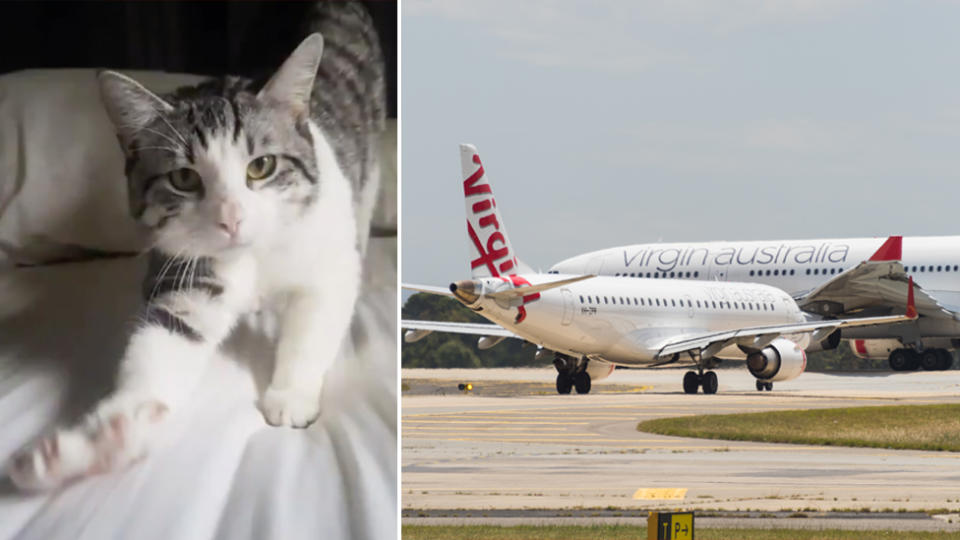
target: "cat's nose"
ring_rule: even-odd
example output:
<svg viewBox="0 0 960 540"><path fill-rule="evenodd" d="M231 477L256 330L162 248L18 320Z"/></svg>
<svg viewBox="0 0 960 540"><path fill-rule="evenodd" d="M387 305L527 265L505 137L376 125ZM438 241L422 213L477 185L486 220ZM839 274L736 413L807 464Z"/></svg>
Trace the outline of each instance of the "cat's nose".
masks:
<svg viewBox="0 0 960 540"><path fill-rule="evenodd" d="M242 220L242 216L240 211L236 204L230 203L224 203L220 205L218 215L218 226L231 237L236 237Z"/></svg>
<svg viewBox="0 0 960 540"><path fill-rule="evenodd" d="M234 220L221 220L218 224L219 227L232 237L236 236L238 231L241 220L239 218Z"/></svg>

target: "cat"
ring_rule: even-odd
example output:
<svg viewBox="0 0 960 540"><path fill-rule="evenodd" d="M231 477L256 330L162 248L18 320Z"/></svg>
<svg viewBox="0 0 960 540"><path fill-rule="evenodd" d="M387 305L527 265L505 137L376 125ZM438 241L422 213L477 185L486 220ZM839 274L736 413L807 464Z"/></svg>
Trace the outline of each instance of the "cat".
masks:
<svg viewBox="0 0 960 540"><path fill-rule="evenodd" d="M124 150L131 214L153 232L144 290L145 308L120 363L116 389L75 425L61 428L13 457L8 472L17 487L33 491L51 489L77 478L121 468L144 456L156 440L159 427L196 387L210 357L241 319L263 312L275 314L279 323L273 375L258 404L267 424L305 428L318 417L324 375L334 360L347 333L360 284L361 265L378 185L377 140L385 125L384 60L370 16L358 3L319 3L316 32L305 39L265 84L230 76L160 97L125 75L107 70L98 74L102 100Z"/></svg>

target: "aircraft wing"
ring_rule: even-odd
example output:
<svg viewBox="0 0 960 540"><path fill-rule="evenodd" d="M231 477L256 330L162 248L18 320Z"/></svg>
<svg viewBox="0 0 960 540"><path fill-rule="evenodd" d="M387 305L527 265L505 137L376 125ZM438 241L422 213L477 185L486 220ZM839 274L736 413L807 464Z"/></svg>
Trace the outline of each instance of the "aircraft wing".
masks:
<svg viewBox="0 0 960 540"><path fill-rule="evenodd" d="M718 332L706 333L696 336L686 336L671 341L661 346L657 356L661 358L667 358L680 353L691 351L699 351L702 357L710 358L730 345L739 345L753 349L762 349L774 340L784 335L807 333L813 334L813 340L821 340L838 328L892 324L916 320L918 315L914 303L914 295L908 293L906 314L898 315L841 319L833 319L753 327ZM913 287L912 278L908 286Z"/></svg>
<svg viewBox="0 0 960 540"><path fill-rule="evenodd" d="M487 336L523 338L496 324L472 323L432 321L409 320L401 320L401 328L412 330L421 330Z"/></svg>
<svg viewBox="0 0 960 540"><path fill-rule="evenodd" d="M835 316L866 311L876 313L891 312L906 303L908 294L908 276L900 261L902 236L891 236L871 258L842 273L815 289L795 298L799 306L806 312L827 316ZM923 316L953 319L956 315L916 285L914 292L917 312Z"/></svg>

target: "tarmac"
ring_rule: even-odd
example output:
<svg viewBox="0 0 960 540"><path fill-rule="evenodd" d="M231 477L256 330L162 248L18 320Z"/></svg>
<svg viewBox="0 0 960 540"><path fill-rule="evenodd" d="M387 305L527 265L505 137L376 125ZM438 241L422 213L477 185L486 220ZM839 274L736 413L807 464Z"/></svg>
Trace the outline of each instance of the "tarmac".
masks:
<svg viewBox="0 0 960 540"><path fill-rule="evenodd" d="M960 486L960 453L776 444L669 437L636 431L640 420L674 416L856 406L960 403L960 371L897 373L804 374L796 380L776 383L773 392L756 392L753 377L742 368L719 370L720 389L717 395L685 395L681 389L682 369L618 370L608 379L596 381L590 395L561 395L542 390L556 376L551 369L402 370L402 380L417 393L402 396L402 504L405 524L450 519L496 522L491 516L452 517L453 510L517 510L520 514L495 518L512 522L570 517L559 510L603 510L609 514L580 516L588 521L627 519L625 513L678 509L710 513L738 511L803 513L805 518L777 520L814 528L834 514L810 514L841 511L856 513L845 518L860 524L869 512L888 512L889 527L875 520L870 528L898 528L896 522L912 530L960 530ZM503 387L506 381L515 385L519 394L513 397L484 397L484 385ZM898 516L913 511L944 515L939 519ZM459 382L473 382L474 393L464 394L456 390ZM743 523L744 516L704 518ZM559 513L553 516L533 515L537 508Z"/></svg>

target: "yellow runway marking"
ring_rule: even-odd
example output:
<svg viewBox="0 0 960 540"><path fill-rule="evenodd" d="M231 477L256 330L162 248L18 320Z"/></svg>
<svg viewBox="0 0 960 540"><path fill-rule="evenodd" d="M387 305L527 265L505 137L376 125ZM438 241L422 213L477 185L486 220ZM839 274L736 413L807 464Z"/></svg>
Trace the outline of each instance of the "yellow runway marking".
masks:
<svg viewBox="0 0 960 540"><path fill-rule="evenodd" d="M684 499L688 488L640 488L634 493L632 498L636 500L680 500Z"/></svg>

